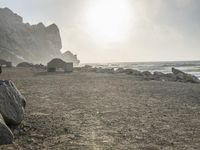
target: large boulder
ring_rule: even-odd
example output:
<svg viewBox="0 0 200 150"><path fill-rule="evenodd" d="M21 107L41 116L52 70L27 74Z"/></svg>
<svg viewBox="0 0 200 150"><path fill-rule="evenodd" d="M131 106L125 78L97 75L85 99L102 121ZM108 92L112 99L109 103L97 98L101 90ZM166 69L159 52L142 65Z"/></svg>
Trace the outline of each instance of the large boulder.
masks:
<svg viewBox="0 0 200 150"><path fill-rule="evenodd" d="M5 123L3 118L1 114L0 115L0 145L11 144L13 141L14 137L11 131Z"/></svg>
<svg viewBox="0 0 200 150"><path fill-rule="evenodd" d="M176 81L184 82L199 83L200 83L200 81L196 76L189 74L183 72L177 69L173 68L172 69L173 74L176 76Z"/></svg>
<svg viewBox="0 0 200 150"><path fill-rule="evenodd" d="M4 80L0 80L0 113L3 117L7 125L16 125L20 124L23 119L24 115L24 110L26 103L25 99L18 90L12 81Z"/></svg>

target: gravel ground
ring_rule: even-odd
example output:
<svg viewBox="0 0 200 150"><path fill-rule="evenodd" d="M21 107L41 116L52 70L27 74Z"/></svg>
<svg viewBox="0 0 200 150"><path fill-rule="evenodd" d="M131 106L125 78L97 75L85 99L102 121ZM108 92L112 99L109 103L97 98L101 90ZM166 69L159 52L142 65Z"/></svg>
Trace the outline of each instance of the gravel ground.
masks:
<svg viewBox="0 0 200 150"><path fill-rule="evenodd" d="M196 150L200 149L200 84L183 83L175 82L145 81L130 75L110 74L92 73L88 72L84 73L79 72L69 73L46 73L39 70L21 68L3 69L4 73L0 75L0 79L11 79L27 100L26 114L24 120L20 126L13 130L15 136L15 140L14 144L0 147L1 150L16 150L20 149L31 150L35 150L39 149L46 150L126 150L184 150Z"/></svg>

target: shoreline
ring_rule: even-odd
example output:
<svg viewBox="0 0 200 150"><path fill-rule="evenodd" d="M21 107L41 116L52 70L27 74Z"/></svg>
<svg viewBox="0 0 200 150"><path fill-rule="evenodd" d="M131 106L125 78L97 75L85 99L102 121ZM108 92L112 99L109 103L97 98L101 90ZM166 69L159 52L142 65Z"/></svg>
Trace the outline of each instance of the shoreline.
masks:
<svg viewBox="0 0 200 150"><path fill-rule="evenodd" d="M151 80L144 80L141 78L133 75L104 73L74 71L73 73L47 73L37 69L25 68L6 68L0 76L0 79L11 79L16 85L19 90L25 97L27 101L26 111L24 120L18 128L13 131L15 138L14 145L0 146L1 150L12 149L53 149L78 149L83 150L106 149L117 149L121 150L128 149L136 149L140 150L153 149L157 150L162 149L198 149L200 145L199 119L200 115L200 84L177 82L166 82Z"/></svg>

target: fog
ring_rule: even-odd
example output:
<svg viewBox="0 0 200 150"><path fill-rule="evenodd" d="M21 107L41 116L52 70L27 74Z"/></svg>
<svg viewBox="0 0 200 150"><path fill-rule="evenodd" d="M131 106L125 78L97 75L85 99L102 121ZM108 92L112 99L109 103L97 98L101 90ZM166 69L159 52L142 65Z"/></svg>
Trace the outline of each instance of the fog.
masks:
<svg viewBox="0 0 200 150"><path fill-rule="evenodd" d="M24 18L24 22L29 22L33 24L40 22L44 22L45 26L55 22L60 30L63 45L62 52L69 50L77 54L81 62L123 62L146 61L161 61L198 60L200 57L200 46L199 42L200 38L200 1L194 0L127 0L109 0L105 1L99 0L34 0L28 0L0 0L0 7L8 7Z"/></svg>

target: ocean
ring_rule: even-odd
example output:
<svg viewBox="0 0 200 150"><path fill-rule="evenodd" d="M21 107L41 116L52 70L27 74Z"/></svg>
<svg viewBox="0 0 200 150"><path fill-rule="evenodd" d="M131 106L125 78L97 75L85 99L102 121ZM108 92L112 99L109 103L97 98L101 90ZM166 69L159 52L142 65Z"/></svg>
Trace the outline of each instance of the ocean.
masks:
<svg viewBox="0 0 200 150"><path fill-rule="evenodd" d="M182 71L196 76L200 79L200 61L175 61L173 62L130 62L112 63L91 63L86 65L89 65L90 65L94 67L111 68L120 68L133 69L141 71L149 71L153 73L153 72L157 71L165 73L171 73L171 68L173 67L178 69ZM87 64L83 64L85 65Z"/></svg>

